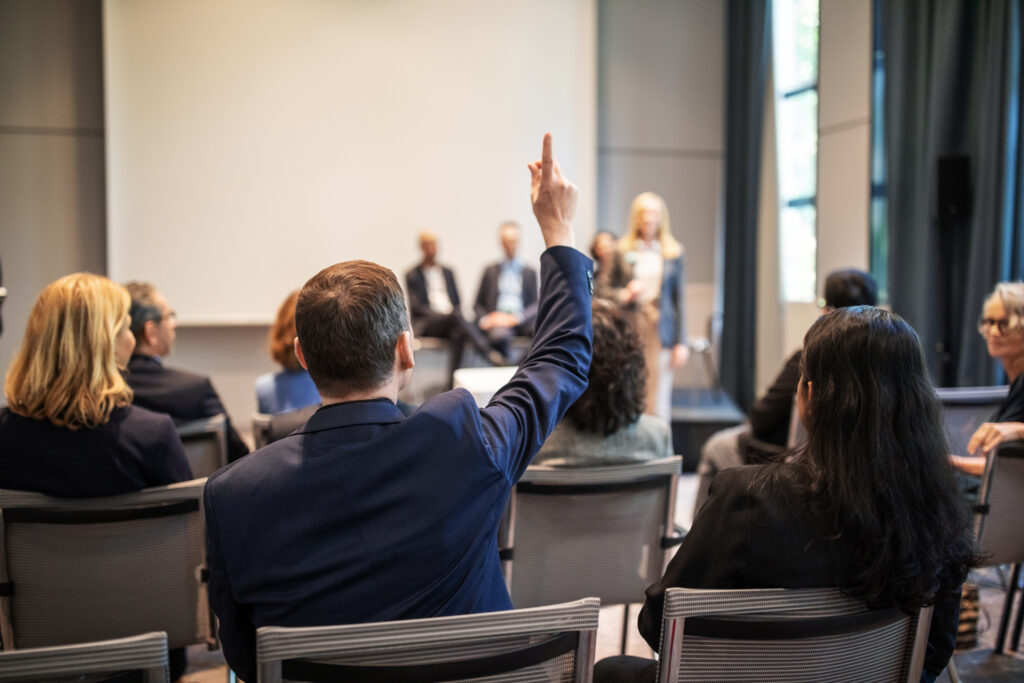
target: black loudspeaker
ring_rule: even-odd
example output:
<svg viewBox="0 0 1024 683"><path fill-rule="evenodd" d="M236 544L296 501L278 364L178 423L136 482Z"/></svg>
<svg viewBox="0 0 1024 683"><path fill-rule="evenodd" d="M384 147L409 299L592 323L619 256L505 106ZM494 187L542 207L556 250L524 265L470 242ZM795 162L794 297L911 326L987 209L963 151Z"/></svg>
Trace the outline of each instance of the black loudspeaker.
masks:
<svg viewBox="0 0 1024 683"><path fill-rule="evenodd" d="M938 161L937 186L938 216L940 220L964 218L969 217L971 206L971 198L969 172L969 157L961 155L940 157Z"/></svg>

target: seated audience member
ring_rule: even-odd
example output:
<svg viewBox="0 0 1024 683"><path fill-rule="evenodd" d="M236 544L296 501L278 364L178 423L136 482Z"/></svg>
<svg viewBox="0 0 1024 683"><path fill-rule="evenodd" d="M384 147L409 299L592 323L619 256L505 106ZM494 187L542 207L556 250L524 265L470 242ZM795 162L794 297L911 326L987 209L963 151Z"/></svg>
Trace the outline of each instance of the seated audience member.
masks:
<svg viewBox="0 0 1024 683"><path fill-rule="evenodd" d="M644 414L645 384L644 346L629 316L610 300L595 299L593 305L593 356L588 375L588 386L582 396L575 402L544 444L533 463L555 466L591 466L620 464L669 457L673 454L670 427L663 419Z"/></svg>
<svg viewBox="0 0 1024 683"><path fill-rule="evenodd" d="M130 330L130 296L124 288L102 276L78 272L47 285L35 303L28 319L23 342L8 369L4 389L9 406L0 409L0 488L33 491L56 497L110 496L192 479L192 474L171 418L131 404L132 393L118 369L126 366L136 342ZM185 670L185 649L171 650L171 679L177 679Z"/></svg>
<svg viewBox="0 0 1024 683"><path fill-rule="evenodd" d="M940 410L914 329L896 315L873 307L852 307L828 312L812 325L805 338L797 403L808 435L808 442L792 462L730 468L716 476L708 499L661 580L649 587L639 621L641 635L658 650L665 590L671 586L714 589L836 587L878 609L894 605L907 610L935 604L922 680L933 681L946 665L955 645L961 584L970 568L976 565L968 509L959 494L949 462ZM633 680L652 680L656 665L634 657L599 663L598 682L629 671Z"/></svg>
<svg viewBox="0 0 1024 683"><path fill-rule="evenodd" d="M161 293L150 284L132 281L125 285L131 297L131 328L137 343L129 364L126 379L134 393L134 404L151 410L168 414L177 421L190 421L221 414L227 414L209 378L164 366L163 358L172 351L176 333L176 316ZM247 454L249 450L228 419L228 458L233 461Z"/></svg>
<svg viewBox="0 0 1024 683"><path fill-rule="evenodd" d="M983 304L983 314L978 326L979 333L984 337L989 355L1000 361L1010 382L1009 393L990 421L981 425L968 443L969 456L954 454L952 459L955 466L968 474L979 476L984 472L985 455L1001 442L1021 439L1024 435L1020 422L1024 421L1024 282L1000 282Z"/></svg>
<svg viewBox="0 0 1024 683"><path fill-rule="evenodd" d="M499 228L500 241L505 257L503 261L488 266L483 273L474 306L477 325L486 336L491 346L505 357L509 357L509 343L512 336L532 336L537 309L537 273L526 265L516 256L521 234L519 227L515 222L506 222Z"/></svg>
<svg viewBox="0 0 1024 683"><path fill-rule="evenodd" d="M401 288L392 271L367 261L348 261L324 269L305 284L298 298L296 355L315 381L324 404L300 430L217 472L208 481L205 492L211 603L219 619L219 633L227 663L245 680L256 681L255 629L263 625L306 626L393 620L505 610L512 607L501 572L497 548L497 528L511 490L558 421L584 389L591 356L590 260L572 247L576 190L553 162L550 133L544 139L542 161L530 163L532 203L547 249L541 258L541 292L534 343L516 373L483 410L464 389L439 394L406 419L394 404L414 365L411 335Z"/></svg>
<svg viewBox="0 0 1024 683"><path fill-rule="evenodd" d="M423 258L422 262L405 274L413 333L417 336L441 337L448 339L450 344L449 378L461 365L464 344L468 340L480 354L496 365L506 365L503 355L491 349L487 340L475 326L463 317L460 307L460 299L453 272L450 268L440 265L436 262L437 248L437 235L430 231L422 231L419 236L419 244Z"/></svg>
<svg viewBox="0 0 1024 683"><path fill-rule="evenodd" d="M256 382L256 390L259 413L272 414L292 411L320 403L320 397L313 382L308 373L299 363L294 352L294 340L296 336L295 313L298 291L294 291L288 296L279 309L269 335L271 357L283 367L280 372L261 375Z"/></svg>
<svg viewBox="0 0 1024 683"><path fill-rule="evenodd" d="M694 510L695 515L704 502L711 481L720 470L749 463L747 444L751 436L759 441L780 447L786 447L792 415L792 407L799 379L801 351L797 350L787 361L764 395L757 399L749 411L747 423L715 432L703 446L697 471L700 478ZM825 282L822 312L826 313L839 308L864 305L873 306L878 302L877 284L871 274L855 269L844 269L830 273Z"/></svg>
<svg viewBox="0 0 1024 683"><path fill-rule="evenodd" d="M590 253L595 265L594 284L596 298L617 300L619 289L613 286L613 282L622 277L614 275L619 265L617 257L617 238L610 231L602 230L596 233L590 247Z"/></svg>

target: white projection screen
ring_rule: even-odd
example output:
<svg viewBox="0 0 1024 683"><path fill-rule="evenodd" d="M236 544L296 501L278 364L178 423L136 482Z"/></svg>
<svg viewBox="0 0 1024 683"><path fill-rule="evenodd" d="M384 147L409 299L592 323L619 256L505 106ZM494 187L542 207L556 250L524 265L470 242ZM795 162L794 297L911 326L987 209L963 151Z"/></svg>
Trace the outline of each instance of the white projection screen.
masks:
<svg viewBox="0 0 1024 683"><path fill-rule="evenodd" d="M551 130L563 171L581 187L576 235L587 239L594 229L596 172L596 13L593 0L106 0L104 7L104 33L109 274L115 280L148 279L164 292L185 325L267 324L284 296L326 265L355 257L377 261L401 274L419 259L415 234L428 227L440 234L440 261L454 265L467 314L484 264L498 258L497 226L507 218L524 223L523 258L535 261L544 247L529 210L527 162L538 157L542 133Z"/></svg>

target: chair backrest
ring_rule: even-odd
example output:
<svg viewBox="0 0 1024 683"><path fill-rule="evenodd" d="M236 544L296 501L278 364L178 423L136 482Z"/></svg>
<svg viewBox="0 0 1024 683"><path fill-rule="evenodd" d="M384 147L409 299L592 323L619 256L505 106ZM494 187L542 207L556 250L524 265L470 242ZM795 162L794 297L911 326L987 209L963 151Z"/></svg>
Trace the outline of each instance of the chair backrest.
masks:
<svg viewBox="0 0 1024 683"><path fill-rule="evenodd" d="M125 638L54 647L34 648L0 652L0 680L7 682L41 682L79 676L109 675L132 672L138 672L145 683L169 683L167 635L161 631Z"/></svg>
<svg viewBox="0 0 1024 683"><path fill-rule="evenodd" d="M5 574L0 609L0 630L4 649L53 646L92 640L118 638L153 631L166 631L170 648L199 643L215 644L206 586L204 515L202 511L202 494L205 478L112 497L77 499L61 499L30 492L0 490L3 561L0 568Z"/></svg>
<svg viewBox="0 0 1024 683"><path fill-rule="evenodd" d="M765 681L859 681L917 683L923 667L931 610L929 606L910 616L896 608L885 610L869 610L863 601L847 597L835 588L714 590L673 588L666 590L660 652L659 682L722 680Z"/></svg>
<svg viewBox="0 0 1024 683"><path fill-rule="evenodd" d="M228 464L227 437L227 423L225 415L221 414L210 417L178 424L176 428L179 437L182 441L193 476L198 477L206 477Z"/></svg>
<svg viewBox="0 0 1024 683"><path fill-rule="evenodd" d="M254 445L258 449L283 438L305 424L308 419L319 409L320 405L316 404L291 411L274 414L255 413L252 418L253 428Z"/></svg>
<svg viewBox="0 0 1024 683"><path fill-rule="evenodd" d="M988 421L1006 397L1009 386L998 386L968 387L952 387L936 388L936 394L943 407L944 422L951 452L958 455L967 455L967 443L977 428L984 422Z"/></svg>
<svg viewBox="0 0 1024 683"><path fill-rule="evenodd" d="M975 536L986 565L1017 564L1024 563L1024 442L1010 442L1001 445L989 454L980 487L975 519Z"/></svg>
<svg viewBox="0 0 1024 683"><path fill-rule="evenodd" d="M598 596L604 604L627 604L637 601L647 586L660 578L667 559L667 548L675 544L672 539L675 495L682 457L674 457L619 466L564 468L529 466L511 496L508 512L508 539L498 539L504 548L511 548L510 576L506 576L513 604L518 608L563 602L586 596Z"/></svg>
<svg viewBox="0 0 1024 683"><path fill-rule="evenodd" d="M510 611L376 623L304 628L261 627L257 631L258 683L275 683L285 680L318 681L357 680L392 681L457 681L482 678L512 683L529 681L584 682L591 681L600 603L595 597L571 603Z"/></svg>

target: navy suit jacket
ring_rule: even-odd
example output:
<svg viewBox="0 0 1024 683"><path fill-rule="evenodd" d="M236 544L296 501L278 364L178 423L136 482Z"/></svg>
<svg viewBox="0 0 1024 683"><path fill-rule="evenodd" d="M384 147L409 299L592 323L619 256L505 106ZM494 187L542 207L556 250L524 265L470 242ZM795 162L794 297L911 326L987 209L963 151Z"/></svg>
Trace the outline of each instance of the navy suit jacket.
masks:
<svg viewBox="0 0 1024 683"><path fill-rule="evenodd" d="M477 320L496 310L499 294L500 263L489 265L484 271L474 306L474 312ZM524 265L522 269L522 290L523 310L521 324L529 324L535 319L537 311L537 276L534 270Z"/></svg>
<svg viewBox="0 0 1024 683"><path fill-rule="evenodd" d="M469 393L461 389L437 395L407 417L387 398L322 406L301 429L212 475L205 489L211 603L220 620L220 637L227 662L244 680L256 680L254 630L262 625L305 626L405 619L501 610L512 607L500 570L496 532L511 489L567 409L585 389L591 356L591 263L577 250L558 246L541 256L542 292L533 346L510 382L496 393L489 406L480 410Z"/></svg>
<svg viewBox="0 0 1024 683"><path fill-rule="evenodd" d="M407 295L409 299L409 307L411 318L411 322L416 333L417 322L427 318L436 311L430 308L428 289L422 263L406 273ZM446 286L446 290L455 312L460 312L460 299L453 272L450 268L438 265L442 271Z"/></svg>
<svg viewBox="0 0 1024 683"><path fill-rule="evenodd" d="M185 452L170 417L133 406L114 408L107 422L92 429L82 428L75 430L57 426L47 420L27 418L13 413L7 408L0 409L0 488L34 491L57 497L82 497L115 495L192 479Z"/></svg>
<svg viewBox="0 0 1024 683"><path fill-rule="evenodd" d="M146 409L167 414L177 421L191 421L226 413L218 395L207 377L167 367L158 358L144 355L132 355L125 378L134 393L133 403ZM228 458L233 461L247 454L249 449L228 420Z"/></svg>

